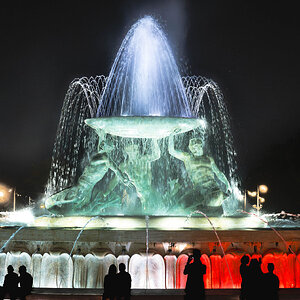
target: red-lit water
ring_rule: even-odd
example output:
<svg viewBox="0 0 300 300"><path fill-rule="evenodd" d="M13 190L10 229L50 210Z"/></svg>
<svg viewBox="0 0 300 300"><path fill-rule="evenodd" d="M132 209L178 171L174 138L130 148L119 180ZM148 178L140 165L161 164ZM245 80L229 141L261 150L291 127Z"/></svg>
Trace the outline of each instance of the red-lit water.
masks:
<svg viewBox="0 0 300 300"><path fill-rule="evenodd" d="M207 273L204 277L205 288L211 289L226 288L240 288L241 284L240 267L240 259L245 253L227 253L226 257L231 274L231 278L225 261L225 258L218 254L214 254L208 257L205 253L201 258L202 263L206 265L207 269ZM299 264L296 263L296 256L293 254L279 253L275 253L275 249L273 253L268 253L263 256L259 254L253 254L250 258L257 259L262 259L261 270L262 268L263 273L267 273L267 267L268 263L273 263L275 267L274 272L279 278L280 284L280 288L300 288L300 269ZM176 288L181 289L185 288L187 276L182 273L188 259L187 254L183 254L178 257L176 264ZM300 258L300 254L298 254L298 259Z"/></svg>

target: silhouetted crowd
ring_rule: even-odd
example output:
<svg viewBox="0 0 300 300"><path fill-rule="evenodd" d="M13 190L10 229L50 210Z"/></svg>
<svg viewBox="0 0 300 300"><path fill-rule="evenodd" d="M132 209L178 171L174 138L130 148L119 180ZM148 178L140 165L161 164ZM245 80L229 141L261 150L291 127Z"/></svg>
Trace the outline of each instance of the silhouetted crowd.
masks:
<svg viewBox="0 0 300 300"><path fill-rule="evenodd" d="M250 300L254 299L257 300L262 299L271 300L275 300L279 299L278 297L279 281L278 276L274 274L274 264L270 263L267 265L268 273L263 273L261 269L261 259L250 259L249 255L244 255L241 259L240 273L242 278L240 300Z"/></svg>
<svg viewBox="0 0 300 300"><path fill-rule="evenodd" d="M279 279L274 273L274 263L269 263L267 267L268 269L268 273L263 273L261 269L261 259L250 259L249 255L244 255L241 259L240 273L242 278L240 300L258 300L262 299L267 300L278 300ZM193 254L189 256L183 274L188 275L186 284L185 293L185 300L196 300L205 299L205 292L203 276L206 274L206 266L200 261L201 253L199 249L194 249Z"/></svg>
<svg viewBox="0 0 300 300"><path fill-rule="evenodd" d="M30 294L32 289L33 280L32 276L28 273L27 274L26 267L24 266L20 266L19 269L19 277L14 271L14 270L13 266L9 265L7 268L7 275L5 276L4 283L2 288L0 288L0 300L3 300L6 295L8 295L11 300L19 299L24 300L26 299L26 296Z"/></svg>
<svg viewBox="0 0 300 300"><path fill-rule="evenodd" d="M131 296L131 277L129 273L125 271L126 267L124 263L119 263L119 273L117 273L117 268L113 263L109 268L108 274L104 277L104 290L103 299L118 300L124 299L125 300L129 300ZM33 280L32 276L27 272L25 266L19 266L19 277L14 271L13 266L9 265L7 268L7 274L5 277L3 287L0 287L0 300L2 300L6 297L8 297L12 300L18 299L25 300L26 296L30 294L32 290Z"/></svg>
<svg viewBox="0 0 300 300"><path fill-rule="evenodd" d="M121 300L119 299L129 300L131 296L131 277L129 273L125 271L126 267L124 263L120 263L119 266L119 273L117 273L117 269L115 265L114 264L110 265L108 273L105 277L104 280L104 287L103 300L109 299L112 300L116 300L114 299Z"/></svg>

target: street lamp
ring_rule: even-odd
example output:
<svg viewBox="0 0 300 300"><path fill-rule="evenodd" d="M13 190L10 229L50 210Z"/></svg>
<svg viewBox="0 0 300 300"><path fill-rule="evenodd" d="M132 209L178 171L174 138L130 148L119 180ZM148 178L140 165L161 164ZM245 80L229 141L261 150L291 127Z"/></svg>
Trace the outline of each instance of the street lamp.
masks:
<svg viewBox="0 0 300 300"><path fill-rule="evenodd" d="M260 194L264 194L268 192L268 188L267 186L262 184L262 185L257 186L257 190L252 192L247 190L247 194L251 197L256 197L256 204L252 205L257 211L258 216L259 214L259 212L262 208L262 203L266 202L265 201L265 198L261 197ZM245 194L245 203L246 201L246 192Z"/></svg>
<svg viewBox="0 0 300 300"><path fill-rule="evenodd" d="M16 201L17 196L22 196L21 194L17 193L16 188L17 187L10 188L7 186L3 184L0 184L0 204L8 202L11 198L11 194L13 194L13 210L15 213L16 209ZM33 204L34 202L30 196L26 196L24 197L28 197L28 202L29 206Z"/></svg>
<svg viewBox="0 0 300 300"><path fill-rule="evenodd" d="M9 187L3 184L0 184L0 203L4 204L5 203L9 201L10 197L11 188L10 190Z"/></svg>

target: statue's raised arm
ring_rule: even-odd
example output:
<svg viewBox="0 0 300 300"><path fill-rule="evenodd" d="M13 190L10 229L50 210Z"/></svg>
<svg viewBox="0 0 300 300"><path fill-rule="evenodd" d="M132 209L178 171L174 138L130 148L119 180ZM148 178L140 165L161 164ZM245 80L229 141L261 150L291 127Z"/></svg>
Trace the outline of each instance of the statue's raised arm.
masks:
<svg viewBox="0 0 300 300"><path fill-rule="evenodd" d="M109 158L110 164L109 162L110 168L116 175L123 184L130 188L133 188L134 186L134 185L130 178L126 172L122 172L121 170L111 158Z"/></svg>
<svg viewBox="0 0 300 300"><path fill-rule="evenodd" d="M171 155L180 160L184 161L188 159L190 155L188 153L181 151L175 149L174 144L174 136L172 135L169 136L168 150L170 154Z"/></svg>

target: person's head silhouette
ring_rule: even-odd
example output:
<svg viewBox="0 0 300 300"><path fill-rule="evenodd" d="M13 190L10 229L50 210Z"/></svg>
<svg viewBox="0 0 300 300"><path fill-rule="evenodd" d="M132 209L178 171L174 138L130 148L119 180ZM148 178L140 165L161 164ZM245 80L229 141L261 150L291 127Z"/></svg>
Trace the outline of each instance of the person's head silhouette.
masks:
<svg viewBox="0 0 300 300"><path fill-rule="evenodd" d="M12 265L9 265L7 268L8 273L13 273L14 269Z"/></svg>
<svg viewBox="0 0 300 300"><path fill-rule="evenodd" d="M269 273L273 273L274 271L274 264L272 263L268 263L267 268L269 272Z"/></svg>
<svg viewBox="0 0 300 300"><path fill-rule="evenodd" d="M23 265L19 267L19 272L21 275L26 273L26 267Z"/></svg>
<svg viewBox="0 0 300 300"><path fill-rule="evenodd" d="M260 267L260 263L258 259L256 259L252 258L249 265L251 272L256 273L260 273L261 271Z"/></svg>
<svg viewBox="0 0 300 300"><path fill-rule="evenodd" d="M241 259L241 264L245 264L245 265L249 264L250 259L248 255L243 255L243 257Z"/></svg>
<svg viewBox="0 0 300 300"><path fill-rule="evenodd" d="M195 261L198 260L200 260L201 255L201 251L198 249L193 249L193 257Z"/></svg>
<svg viewBox="0 0 300 300"><path fill-rule="evenodd" d="M115 275L117 271L117 269L115 265L113 264L111 265L110 265L108 273L110 275Z"/></svg>
<svg viewBox="0 0 300 300"><path fill-rule="evenodd" d="M124 272L126 268L125 264L124 263L120 263L119 266L119 270L120 272Z"/></svg>

